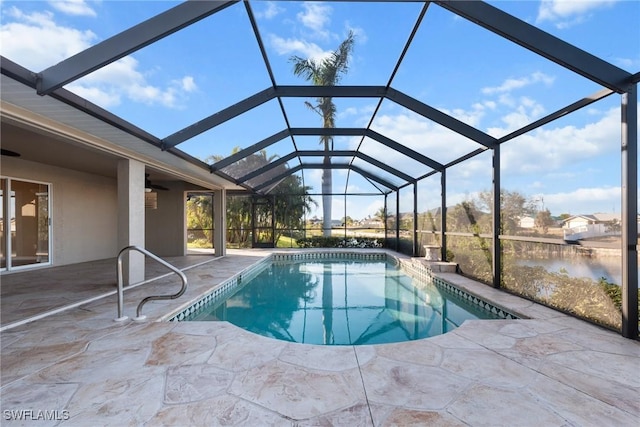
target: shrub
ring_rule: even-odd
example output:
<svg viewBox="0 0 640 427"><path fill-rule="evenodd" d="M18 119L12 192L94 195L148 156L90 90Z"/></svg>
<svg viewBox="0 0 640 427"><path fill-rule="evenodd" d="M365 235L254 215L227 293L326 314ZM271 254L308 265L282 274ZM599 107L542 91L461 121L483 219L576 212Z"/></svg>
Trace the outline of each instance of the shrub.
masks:
<svg viewBox="0 0 640 427"><path fill-rule="evenodd" d="M296 241L299 247L304 248L379 248L383 247L384 240L376 238L366 238L364 237L354 238L330 237L314 236L312 237L299 239Z"/></svg>

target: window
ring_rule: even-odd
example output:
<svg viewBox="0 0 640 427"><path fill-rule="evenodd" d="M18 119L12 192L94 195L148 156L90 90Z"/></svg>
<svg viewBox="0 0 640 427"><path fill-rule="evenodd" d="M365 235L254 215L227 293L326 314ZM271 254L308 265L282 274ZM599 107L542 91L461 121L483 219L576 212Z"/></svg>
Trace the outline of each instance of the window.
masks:
<svg viewBox="0 0 640 427"><path fill-rule="evenodd" d="M9 270L23 267L50 263L50 205L49 200L50 188L48 184L24 181L3 177L0 181L0 269Z"/></svg>

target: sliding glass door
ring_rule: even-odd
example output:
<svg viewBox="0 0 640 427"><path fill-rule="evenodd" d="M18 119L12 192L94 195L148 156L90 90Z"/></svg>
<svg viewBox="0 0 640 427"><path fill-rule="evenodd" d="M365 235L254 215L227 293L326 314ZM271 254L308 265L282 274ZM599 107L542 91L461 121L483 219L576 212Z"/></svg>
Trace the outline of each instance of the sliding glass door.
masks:
<svg viewBox="0 0 640 427"><path fill-rule="evenodd" d="M31 182L9 178L1 178L0 183L1 214L0 233L0 269L9 270L40 264L50 264L50 204L49 200L50 186L43 183Z"/></svg>
<svg viewBox="0 0 640 427"><path fill-rule="evenodd" d="M5 270L7 267L7 260L6 256L7 252L7 234L10 229L10 224L7 219L6 210L5 196L7 193L7 180L3 178L0 181L0 270Z"/></svg>

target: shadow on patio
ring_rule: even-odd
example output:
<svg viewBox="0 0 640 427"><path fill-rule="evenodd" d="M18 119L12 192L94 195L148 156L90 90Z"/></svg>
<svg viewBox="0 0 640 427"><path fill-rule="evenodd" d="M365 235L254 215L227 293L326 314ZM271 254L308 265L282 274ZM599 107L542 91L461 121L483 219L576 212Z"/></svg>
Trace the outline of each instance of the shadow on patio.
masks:
<svg viewBox="0 0 640 427"><path fill-rule="evenodd" d="M116 258L55 267L35 269L3 275L1 280L0 293L1 325L5 326L14 322L22 320L107 294L115 292L117 287ZM203 251L182 257L164 257L165 260L181 269L189 268L213 260L213 254ZM164 275L170 272L167 268L148 258L145 262L145 280L150 280Z"/></svg>

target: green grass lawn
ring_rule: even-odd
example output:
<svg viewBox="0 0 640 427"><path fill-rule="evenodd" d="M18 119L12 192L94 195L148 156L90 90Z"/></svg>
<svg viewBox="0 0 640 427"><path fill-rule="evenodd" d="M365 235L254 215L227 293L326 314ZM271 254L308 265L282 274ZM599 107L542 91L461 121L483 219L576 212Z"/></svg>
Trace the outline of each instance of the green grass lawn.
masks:
<svg viewBox="0 0 640 427"><path fill-rule="evenodd" d="M296 239L289 237L285 236L281 236L276 244L276 247L281 248L297 248L299 247L296 242Z"/></svg>

